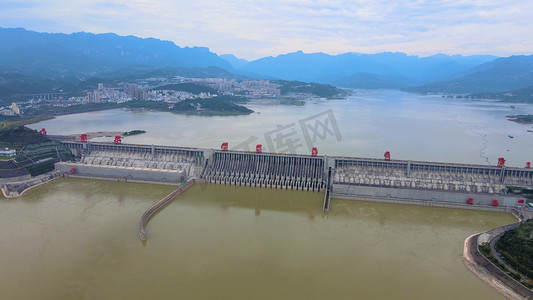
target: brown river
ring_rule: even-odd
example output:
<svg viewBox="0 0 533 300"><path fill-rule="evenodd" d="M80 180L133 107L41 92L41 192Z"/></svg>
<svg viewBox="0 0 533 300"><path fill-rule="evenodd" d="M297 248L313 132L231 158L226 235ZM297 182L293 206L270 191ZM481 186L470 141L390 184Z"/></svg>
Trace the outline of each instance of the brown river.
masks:
<svg viewBox="0 0 533 300"><path fill-rule="evenodd" d="M330 214L321 213L322 193L214 185L195 185L154 216L147 225L148 241L144 245L138 238L138 226L141 215L149 206L173 190L171 186L74 179L59 179L30 190L18 199L0 199L0 299L502 299L497 293L474 276L462 264L463 241L468 235L516 221L510 214L351 201L333 199Z"/></svg>

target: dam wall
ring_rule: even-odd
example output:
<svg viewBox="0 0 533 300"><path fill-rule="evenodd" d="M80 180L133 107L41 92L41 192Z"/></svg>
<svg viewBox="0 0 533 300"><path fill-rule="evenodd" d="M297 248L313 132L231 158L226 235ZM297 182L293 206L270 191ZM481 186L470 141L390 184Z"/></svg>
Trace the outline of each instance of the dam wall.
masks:
<svg viewBox="0 0 533 300"><path fill-rule="evenodd" d="M158 169L140 168L124 167L101 165L92 165L67 162L59 162L55 164L55 169L59 172L91 177L115 178L120 179L125 181L130 180L137 180L155 182L172 182L177 183L185 180L186 176L185 172L181 170L168 170Z"/></svg>
<svg viewBox="0 0 533 300"><path fill-rule="evenodd" d="M498 205L513 207L520 205L518 200L525 198L519 196L505 194L506 186L511 185L533 188L533 170L529 169L463 164L443 163L412 161L388 161L375 159L338 157L335 160L335 171L332 192L334 196L352 196L405 199L434 202L443 201L460 204L465 204L468 198L473 198L472 205L492 205L494 200L498 200Z"/></svg>
<svg viewBox="0 0 533 300"><path fill-rule="evenodd" d="M329 197L342 197L356 199L389 198L431 202L445 202L464 205L470 197L472 206L493 206L496 199L498 206L511 207L520 206L524 197L506 194L507 186L518 186L533 189L533 169L448 163L395 160L390 161L370 158L338 157L230 151L197 148L101 143L87 143L62 141L79 158L79 162L57 163L56 168L62 172L70 172L74 167L79 175L110 177L121 177L128 179L162 182L176 182L196 178L202 179L209 183L272 188L325 192L324 211L329 210Z"/></svg>
<svg viewBox="0 0 533 300"><path fill-rule="evenodd" d="M79 157L79 163L58 163L56 168L68 173L73 167L78 175L95 176L101 176L108 177L113 175L130 179L152 181L177 182L182 181L188 178L196 178L200 176L205 163L204 150L193 148L158 146L121 144L97 143L86 143L67 141L61 142L70 149L74 155Z"/></svg>
<svg viewBox="0 0 533 300"><path fill-rule="evenodd" d="M210 183L212 183L274 188L313 191L322 191L325 186L325 180L324 159L321 157L315 157L300 155L292 155L270 154L254 153L230 151L214 151L203 175L203 179Z"/></svg>
<svg viewBox="0 0 533 300"><path fill-rule="evenodd" d="M437 190L414 189L408 188L380 187L370 186L361 186L346 184L333 184L332 191L332 197L345 198L350 198L359 197L363 199L382 199L389 198L397 200L424 202L429 206L433 203L448 202L446 203L466 205L467 198L473 198L472 205L485 206L491 206L494 199L498 200L499 206L514 207L518 205L518 200L525 198L512 195L501 194L471 193L456 192Z"/></svg>

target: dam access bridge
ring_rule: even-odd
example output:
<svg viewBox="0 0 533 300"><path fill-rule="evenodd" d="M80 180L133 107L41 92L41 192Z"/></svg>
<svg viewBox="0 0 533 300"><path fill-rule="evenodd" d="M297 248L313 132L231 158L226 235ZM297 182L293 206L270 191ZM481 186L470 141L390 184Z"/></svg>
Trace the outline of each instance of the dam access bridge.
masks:
<svg viewBox="0 0 533 300"><path fill-rule="evenodd" d="M59 162L54 166L65 176L79 176L115 179L125 181L129 180L170 183L179 183L191 179L200 179L208 183L325 192L324 211L328 211L330 196L349 199L380 200L392 199L396 202L415 203L432 206L442 204L459 207L493 208L498 207L519 207L525 205L525 199L518 195L513 195L505 193L507 185L533 189L533 170L529 168L448 163L331 156L320 156L235 151L221 150L198 148L86 142L61 141L78 158L78 162Z"/></svg>

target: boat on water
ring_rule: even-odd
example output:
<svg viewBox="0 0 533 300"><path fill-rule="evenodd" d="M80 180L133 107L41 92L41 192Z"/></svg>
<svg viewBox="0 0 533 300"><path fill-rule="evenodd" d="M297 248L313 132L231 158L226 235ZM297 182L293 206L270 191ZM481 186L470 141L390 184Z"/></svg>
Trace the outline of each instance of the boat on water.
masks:
<svg viewBox="0 0 533 300"><path fill-rule="evenodd" d="M510 135L507 136L510 138L514 138L514 136Z"/></svg>
<svg viewBox="0 0 533 300"><path fill-rule="evenodd" d="M533 133L533 130L527 130L527 132Z"/></svg>

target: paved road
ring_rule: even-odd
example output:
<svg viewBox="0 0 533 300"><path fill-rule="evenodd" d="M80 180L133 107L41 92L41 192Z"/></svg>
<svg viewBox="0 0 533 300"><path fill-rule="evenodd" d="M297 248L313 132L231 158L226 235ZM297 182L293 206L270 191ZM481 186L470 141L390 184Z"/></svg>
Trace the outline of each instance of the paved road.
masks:
<svg viewBox="0 0 533 300"><path fill-rule="evenodd" d="M489 243L491 250L491 251L496 259L497 259L499 263L503 264L507 269L512 270L516 273L512 267L506 263L506 261L501 258L501 254L496 250L495 245L496 243L499 239L505 232L514 228L521 224L519 223L515 223L498 228L498 231L495 236L491 239ZM522 276L523 281L527 279Z"/></svg>
<svg viewBox="0 0 533 300"><path fill-rule="evenodd" d="M472 258L474 263L477 267L485 270L494 279L487 278L489 285L494 287L501 291L503 287L499 284L495 284L494 280L501 282L506 288L511 290L515 293L519 295L523 299L533 299L533 292L509 277L508 275L488 261L478 250L477 247L478 242L477 241L479 235L475 235L472 239L468 246L468 251ZM507 298L513 298L508 292L507 294ZM486 277L487 275L482 276Z"/></svg>

